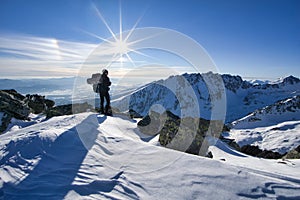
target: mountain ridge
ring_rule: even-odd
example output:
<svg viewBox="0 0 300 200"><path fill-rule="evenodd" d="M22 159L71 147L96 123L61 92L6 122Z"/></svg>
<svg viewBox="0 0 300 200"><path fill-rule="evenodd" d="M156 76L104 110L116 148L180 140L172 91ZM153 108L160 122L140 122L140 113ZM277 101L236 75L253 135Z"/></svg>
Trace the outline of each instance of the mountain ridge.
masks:
<svg viewBox="0 0 300 200"><path fill-rule="evenodd" d="M113 105L123 111L129 110L131 109L144 116L148 113L152 106L152 105L159 104L166 110L168 110L179 116L181 115L180 103L178 98L182 98L189 95L185 90L191 87L198 101L198 105L201 112L199 117L206 119L211 119L211 114L213 106L211 100L212 96L222 96L222 92L226 93L225 105L227 113L226 114L225 122L231 122L238 119L255 110L274 103L277 101L300 94L300 79L293 76L285 77L281 82L270 84L261 84L263 85L253 84L244 80L239 76L235 76L227 74L220 75L209 72L202 74L187 74L172 76L166 79L153 82L120 99L113 101ZM219 90L220 94L214 91L210 91L205 81L208 79L221 79L222 79L224 86L223 92L222 86L218 86L221 90ZM173 87L172 85L179 85L182 92L181 92L179 96L169 89ZM180 86L182 76L190 86L186 85Z"/></svg>

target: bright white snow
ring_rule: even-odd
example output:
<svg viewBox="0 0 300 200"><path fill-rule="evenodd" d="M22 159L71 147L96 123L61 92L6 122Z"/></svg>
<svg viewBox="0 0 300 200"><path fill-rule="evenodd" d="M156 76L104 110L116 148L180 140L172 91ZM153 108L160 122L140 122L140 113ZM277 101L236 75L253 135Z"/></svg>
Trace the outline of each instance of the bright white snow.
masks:
<svg viewBox="0 0 300 200"><path fill-rule="evenodd" d="M253 128L235 128L230 131L227 137L233 139L241 146L249 144L258 146L261 149L272 150L283 154L295 148L300 145L300 121L289 121L283 122L275 125Z"/></svg>
<svg viewBox="0 0 300 200"><path fill-rule="evenodd" d="M11 131L0 136L0 198L7 199L260 199L286 199L291 198L295 199L300 197L300 160L285 161L260 159L247 156L232 150L219 141L211 149L216 160L187 154L153 145L153 138L140 134L136 126L136 121L121 116L109 117L92 113L84 113L70 116L56 117L15 131Z"/></svg>

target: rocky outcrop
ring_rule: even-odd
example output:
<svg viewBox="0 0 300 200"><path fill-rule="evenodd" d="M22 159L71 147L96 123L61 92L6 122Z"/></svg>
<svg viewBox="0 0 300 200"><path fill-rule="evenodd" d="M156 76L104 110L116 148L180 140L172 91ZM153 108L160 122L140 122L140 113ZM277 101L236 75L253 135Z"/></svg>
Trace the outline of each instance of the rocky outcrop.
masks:
<svg viewBox="0 0 300 200"><path fill-rule="evenodd" d="M220 138L221 141L225 143L229 146L236 150L241 151L241 149L239 145L238 145L234 139L232 139L226 138L221 135Z"/></svg>
<svg viewBox="0 0 300 200"><path fill-rule="evenodd" d="M31 110L32 113L37 114L44 112L50 108L52 108L55 104L55 102L51 100L47 99L45 99L45 96L37 95L38 94L31 95L27 94L29 95L26 95L25 102Z"/></svg>
<svg viewBox="0 0 300 200"><path fill-rule="evenodd" d="M28 119L28 115L30 114L30 108L26 105L24 101L25 97L18 93L14 90L0 90L0 111L12 116L16 118L17 119Z"/></svg>
<svg viewBox="0 0 300 200"><path fill-rule="evenodd" d="M257 146L250 145L246 145L242 147L241 148L241 152L242 152L249 155L261 158L274 159L278 159L283 157L284 155L279 154L281 153L271 151L269 150L262 150Z"/></svg>
<svg viewBox="0 0 300 200"><path fill-rule="evenodd" d="M187 117L182 119L175 115L171 112L167 111L163 113L159 113L152 111L146 116L138 123L138 127L142 133L149 135L154 135L159 134L159 142L162 146L192 154L204 156L207 154L207 150L208 146L205 140L207 135L219 138L220 133L220 129L224 128L224 124L219 121L213 121L202 119Z"/></svg>
<svg viewBox="0 0 300 200"><path fill-rule="evenodd" d="M0 111L1 115L0 126L0 133L4 132L7 128L13 118L21 120L30 120L29 115L31 113L37 114L44 113L50 108L54 106L55 102L51 100L45 98L45 96L37 95L37 94L24 96L13 89L9 90L0 90Z"/></svg>
<svg viewBox="0 0 300 200"><path fill-rule="evenodd" d="M5 112L0 112L0 134L6 130L12 118L12 115L9 114Z"/></svg>
<svg viewBox="0 0 300 200"><path fill-rule="evenodd" d="M143 116L142 116L134 110L132 109L130 109L128 113L129 113L130 118L143 118ZM118 112L120 112L119 109Z"/></svg>
<svg viewBox="0 0 300 200"><path fill-rule="evenodd" d="M284 157L284 158L289 159L300 159L300 144L299 146L292 150L287 153Z"/></svg>
<svg viewBox="0 0 300 200"><path fill-rule="evenodd" d="M15 90L11 89L13 90L0 90L0 100L1 98L0 107L0 111L10 114L17 119L27 119L30 112L36 114L38 114L44 112L55 105L55 102L51 100L45 98L45 96L37 95L38 94L30 95L26 95L26 97L21 94L20 94Z"/></svg>
<svg viewBox="0 0 300 200"><path fill-rule="evenodd" d="M0 90L0 111L2 114L1 122L0 127L0 133L4 132L8 126L12 118L14 118L24 120L29 120L30 109L23 100L25 99L25 97L14 90Z"/></svg>
<svg viewBox="0 0 300 200"><path fill-rule="evenodd" d="M87 103L85 102L86 103L82 103L72 104L62 105L50 108L46 111L46 118L48 119L55 116L69 115L79 113L86 112L93 109L93 107Z"/></svg>

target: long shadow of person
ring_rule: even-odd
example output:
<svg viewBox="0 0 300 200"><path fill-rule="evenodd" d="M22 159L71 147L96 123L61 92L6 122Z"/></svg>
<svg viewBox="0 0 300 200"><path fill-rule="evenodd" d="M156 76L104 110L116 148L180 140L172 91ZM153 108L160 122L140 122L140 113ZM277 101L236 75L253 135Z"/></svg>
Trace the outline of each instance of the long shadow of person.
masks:
<svg viewBox="0 0 300 200"><path fill-rule="evenodd" d="M0 200L1 196L5 199L63 199L72 187L72 183L76 176L85 157L94 144L98 134L99 134L98 127L106 118L106 116L98 118L94 115L90 115L79 124L61 134L55 141L44 147L44 151L38 164L32 171L30 171L28 176L18 183L5 183L0 191ZM27 148L31 148L29 144Z"/></svg>

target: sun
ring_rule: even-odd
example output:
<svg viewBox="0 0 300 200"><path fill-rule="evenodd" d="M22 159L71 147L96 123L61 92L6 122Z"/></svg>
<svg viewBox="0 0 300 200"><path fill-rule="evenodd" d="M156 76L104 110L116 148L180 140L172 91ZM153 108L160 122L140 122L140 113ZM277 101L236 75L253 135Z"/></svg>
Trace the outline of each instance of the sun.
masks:
<svg viewBox="0 0 300 200"><path fill-rule="evenodd" d="M113 41L113 45L115 49L114 53L115 51L115 53L120 55L121 56L122 56L126 54L130 51L129 45L126 41L122 40L118 40L114 42Z"/></svg>
<svg viewBox="0 0 300 200"><path fill-rule="evenodd" d="M124 56L120 56L117 60L117 62L122 63L128 62L129 61L128 58L123 55Z"/></svg>
<svg viewBox="0 0 300 200"><path fill-rule="evenodd" d="M113 53L112 54L112 61L105 67L109 67L113 62L121 63L121 67L123 67L123 63L128 62L129 62L134 66L136 65L135 64L133 60L128 53L133 52L144 55L141 52L137 51L130 47L131 46L138 41L133 41L129 42L129 39L132 33L133 33L141 18L139 18L132 28L128 31L126 35L123 35L122 13L121 10L121 4L120 2L119 13L119 33L114 33L101 13L97 7L93 3L93 7L97 15L101 20L104 24L110 33L112 37L111 39L106 39L93 33L88 32L83 30L82 31L89 35L99 39L104 42L107 42L109 47L109 52Z"/></svg>

